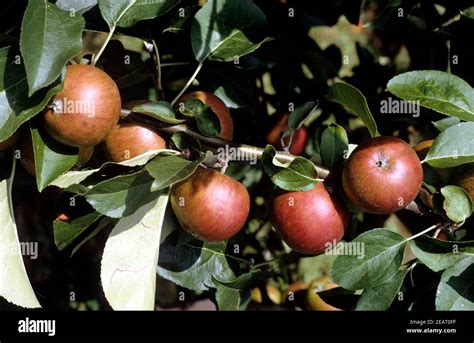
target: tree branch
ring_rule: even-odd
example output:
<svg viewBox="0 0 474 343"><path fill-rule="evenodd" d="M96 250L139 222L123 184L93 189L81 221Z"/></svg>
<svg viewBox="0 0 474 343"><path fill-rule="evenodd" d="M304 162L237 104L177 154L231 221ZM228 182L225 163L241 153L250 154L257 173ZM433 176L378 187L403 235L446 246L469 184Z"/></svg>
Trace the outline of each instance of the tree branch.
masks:
<svg viewBox="0 0 474 343"><path fill-rule="evenodd" d="M149 116L138 114L126 109L121 109L121 118L141 122L150 126L160 131L172 134L179 132L183 132L213 148L225 147L226 146L236 148L240 153L261 159L264 149L260 147L257 147L245 144L236 143L219 138L213 138L204 136L190 129L185 124L174 125L170 126L160 122ZM292 162L296 156L284 151L277 151L275 158L282 163ZM313 162L314 166L319 178L323 179L326 178L330 171L325 167Z"/></svg>

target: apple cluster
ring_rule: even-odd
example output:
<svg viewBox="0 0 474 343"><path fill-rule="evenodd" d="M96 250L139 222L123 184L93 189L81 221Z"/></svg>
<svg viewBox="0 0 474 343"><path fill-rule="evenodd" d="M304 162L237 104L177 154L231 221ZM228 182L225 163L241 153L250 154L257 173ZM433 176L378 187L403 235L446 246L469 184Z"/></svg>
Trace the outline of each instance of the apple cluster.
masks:
<svg viewBox="0 0 474 343"><path fill-rule="evenodd" d="M383 214L395 212L407 206L418 195L423 179L423 172L417 152L399 138L382 136L366 140L354 150L344 165L342 175L342 192L337 182L332 186L329 181L316 183L309 191L292 191L276 190L268 202L269 218L273 226L287 244L295 251L306 254L318 254L328 248L328 244L340 241L348 227L350 220L347 202L368 213ZM43 114L44 128L53 138L62 143L79 149L78 163L83 165L91 158L95 146L101 144L109 161L120 162L137 156L148 150L165 149L168 141L162 135L144 124L120 119L122 103L117 85L105 72L93 66L76 64L67 66L64 89L56 95ZM171 187L170 198L172 208L181 226L193 236L206 241L220 241L228 239L240 231L245 224L250 210L250 197L246 188L239 182L228 176L209 168L199 167L193 175ZM234 133L233 120L225 103L216 96L206 92L199 91L186 94L180 99L181 103L196 99L208 106L218 117L221 129L219 137L231 142ZM6 141L0 144L0 150L5 150L20 140L21 161L27 171L35 175L35 166L32 139L29 133L20 138L19 130ZM288 113L277 116L276 124L267 134L267 141L279 149L290 142L280 139L282 132L288 129ZM304 126L294 132L290 146L285 147L293 154L298 155L303 151L308 133ZM146 101L139 100L124 105L128 110Z"/></svg>

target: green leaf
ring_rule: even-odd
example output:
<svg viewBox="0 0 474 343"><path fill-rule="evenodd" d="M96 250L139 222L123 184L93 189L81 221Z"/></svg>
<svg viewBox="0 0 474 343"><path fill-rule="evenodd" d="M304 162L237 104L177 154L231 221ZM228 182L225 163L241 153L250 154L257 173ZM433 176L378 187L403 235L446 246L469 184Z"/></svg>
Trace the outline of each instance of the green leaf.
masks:
<svg viewBox="0 0 474 343"><path fill-rule="evenodd" d="M0 227L0 261L2 261L2 270L0 280L0 296L4 298L15 305L27 308L37 308L41 307L33 290L29 280L24 264L13 211L12 197L11 192L13 180L13 173L10 178L0 181L0 221L2 224ZM33 241L28 244L38 244Z"/></svg>
<svg viewBox="0 0 474 343"><path fill-rule="evenodd" d="M339 253L332 267L331 278L334 282L346 289L353 290L363 289L378 286L397 273L400 268L406 243L403 237L398 234L383 228L368 231L363 233L349 243L342 243L343 252L353 252L352 255ZM358 254L354 253L354 250L360 253ZM357 251L357 247L361 248Z"/></svg>
<svg viewBox="0 0 474 343"><path fill-rule="evenodd" d="M121 19L125 14L138 0L98 0L99 9L103 18L106 22L111 30L115 28L118 24Z"/></svg>
<svg viewBox="0 0 474 343"><path fill-rule="evenodd" d="M151 190L153 191L165 188L171 185L187 178L195 172L201 162L205 159L205 154L201 158L195 161L189 161L177 156L158 156L149 163L147 164L146 168L150 175L155 178Z"/></svg>
<svg viewBox="0 0 474 343"><path fill-rule="evenodd" d="M165 101L160 101L158 102L150 102L143 104L138 105L133 108L132 111L138 113L144 114L163 122L170 124L178 124L183 122L186 120L176 118L175 111L169 103Z"/></svg>
<svg viewBox="0 0 474 343"><path fill-rule="evenodd" d="M53 95L61 90L63 86L59 79L48 89L43 89L37 92L31 97L28 96L28 86L24 66L21 62L21 57L19 53L13 49L8 47L0 49L0 141L4 141L19 128L22 124L30 119L42 110L47 104Z"/></svg>
<svg viewBox="0 0 474 343"><path fill-rule="evenodd" d="M473 6L466 8L461 11L461 15L462 15L470 19L474 20L474 6Z"/></svg>
<svg viewBox="0 0 474 343"><path fill-rule="evenodd" d="M118 218L131 215L141 207L148 203L159 196L161 192L157 191L153 192L149 191L154 180L146 171L140 171L132 174L118 176L99 183L93 187L85 195L87 202L98 212L109 217Z"/></svg>
<svg viewBox="0 0 474 343"><path fill-rule="evenodd" d="M216 278L214 278L216 282L227 287L237 289L241 289L248 288L252 286L256 283L270 277L274 274L270 272L254 271L256 272L250 272L239 275L238 277L231 281L223 282Z"/></svg>
<svg viewBox="0 0 474 343"><path fill-rule="evenodd" d="M461 122L459 118L453 117L449 117L436 121L432 122L435 127L441 132L450 127L458 124Z"/></svg>
<svg viewBox="0 0 474 343"><path fill-rule="evenodd" d="M71 257L87 242L91 239L95 237L101 230L107 227L107 225L108 225L114 221L114 219L107 217L103 216L99 223L98 224L88 235L83 238L76 244L75 245L71 252Z"/></svg>
<svg viewBox="0 0 474 343"><path fill-rule="evenodd" d="M36 172L36 177L37 187L40 192L49 185L57 178L66 172L74 166L77 160L78 149L67 146L57 142L46 133L43 128L33 127L31 129L31 135L33 142Z"/></svg>
<svg viewBox="0 0 474 343"><path fill-rule="evenodd" d="M455 223L461 223L465 221L472 213L472 202L470 197L468 193L462 188L453 185L449 185L441 188L441 193L444 197L443 207L446 213L447 217Z"/></svg>
<svg viewBox="0 0 474 343"><path fill-rule="evenodd" d="M245 70L238 65L230 64L223 64L216 68L206 69L206 78L215 90L214 94L225 103L228 108L243 108L253 106L253 102L255 91L255 72L251 70ZM239 61L242 62L243 58Z"/></svg>
<svg viewBox="0 0 474 343"><path fill-rule="evenodd" d="M118 26L123 27L130 27L134 25L138 22L142 20L152 19L160 16L166 13L180 2L180 0L135 0L133 5L128 9L118 22Z"/></svg>
<svg viewBox="0 0 474 343"><path fill-rule="evenodd" d="M265 172L271 179L273 183L282 189L292 191L297 191L301 190L306 191L314 188L318 176L314 164L310 161L302 157L297 157L287 166L281 166L275 159L276 151L272 146L267 145L262 156L262 162Z"/></svg>
<svg viewBox="0 0 474 343"><path fill-rule="evenodd" d="M324 165L331 169L335 165L340 162L344 159L344 155L348 150L348 139L347 134L344 128L339 125L334 123L329 126L323 131L321 141L321 155Z"/></svg>
<svg viewBox="0 0 474 343"><path fill-rule="evenodd" d="M394 274L378 286L365 289L358 301L355 310L378 311L383 311L388 309L397 295L403 283L405 277L409 270L400 270Z"/></svg>
<svg viewBox="0 0 474 343"><path fill-rule="evenodd" d="M364 123L368 129L372 137L379 136L376 123L371 113L364 95L355 87L347 83L341 82L336 83L330 88L326 97L330 101L341 104L349 112L359 117Z"/></svg>
<svg viewBox="0 0 474 343"><path fill-rule="evenodd" d="M425 161L430 165L439 168L449 168L474 161L474 142L467 138L474 136L474 123L470 122L465 122L449 127L439 134L427 154Z"/></svg>
<svg viewBox="0 0 474 343"><path fill-rule="evenodd" d="M202 63L207 59L225 61L231 61L254 51L271 38L262 37L262 32L265 32L266 18L263 12L250 0L209 0L196 14L191 27L191 39L193 52L197 60Z"/></svg>
<svg viewBox="0 0 474 343"><path fill-rule="evenodd" d="M64 11L72 12L73 11L82 14L88 11L97 5L97 0L57 0L56 2L56 6L60 9Z"/></svg>
<svg viewBox="0 0 474 343"><path fill-rule="evenodd" d="M188 24L200 7L198 6L190 6L188 7L184 7L179 9L179 10L176 14L171 20L167 28L163 30L163 33L167 32L176 33L182 32Z"/></svg>
<svg viewBox="0 0 474 343"><path fill-rule="evenodd" d="M214 243L195 240L178 245L176 234L172 234L162 243L160 257L157 271L160 276L175 283L180 286L193 290L206 290L219 287L215 280L216 277L222 282L235 280L235 275L230 266L227 257L225 254L226 242L220 242Z"/></svg>
<svg viewBox="0 0 474 343"><path fill-rule="evenodd" d="M22 20L20 43L21 52L24 60L29 89L28 95L30 96L37 91L51 84L58 79L67 61L69 60L82 50L82 32L85 26L85 22L80 14L73 14L61 10L53 4L45 0L30 0Z"/></svg>
<svg viewBox="0 0 474 343"><path fill-rule="evenodd" d="M453 310L474 310L474 257L470 256L447 269L443 273L437 290L436 301L436 310L444 311Z"/></svg>
<svg viewBox="0 0 474 343"><path fill-rule="evenodd" d="M216 114L209 108L203 111L198 113L195 118L197 126L199 130L204 136L211 137L216 137L220 135L221 129L220 121Z"/></svg>
<svg viewBox="0 0 474 343"><path fill-rule="evenodd" d="M459 77L445 72L434 70L425 70L421 71L413 71L401 74L396 76L389 81L387 85L388 90L395 95L405 100L419 101L420 105L441 113L451 116L457 117L464 120L470 121L474 121L474 90L468 83Z"/></svg>
<svg viewBox="0 0 474 343"><path fill-rule="evenodd" d="M171 150L165 149L167 150L158 150L148 151L138 156L128 160L121 162L117 163L109 162L104 163L100 168L88 170L80 171L71 171L61 176L54 180L51 184L52 185L65 189L73 185L79 184L85 180L89 177L99 172L105 168L115 165L119 165L129 167L133 167L145 165L151 159L161 153L170 153L179 154L178 151Z"/></svg>
<svg viewBox="0 0 474 343"><path fill-rule="evenodd" d="M433 271L437 272L450 267L474 254L474 241L470 241L460 242L456 241L450 242L440 240L424 235L410 241L410 247L414 255L424 264Z"/></svg>
<svg viewBox="0 0 474 343"><path fill-rule="evenodd" d="M176 132L171 136L171 140L176 147L177 149L182 151L186 149L188 149L197 153L201 151L201 145L199 141L185 132Z"/></svg>
<svg viewBox="0 0 474 343"><path fill-rule="evenodd" d="M318 102L306 102L306 103L297 107L294 111L289 114L288 123L288 127L290 131L295 131L301 127L302 127L306 119L314 112L318 105Z"/></svg>
<svg viewBox="0 0 474 343"><path fill-rule="evenodd" d="M154 310L155 306L156 276L156 267L158 260L164 218L168 200L168 194L163 194L141 207L131 215L120 219L110 234L104 249L101 265L101 281L105 296L114 310Z"/></svg>
<svg viewBox="0 0 474 343"><path fill-rule="evenodd" d="M201 100L197 99L191 99L184 102L180 102L178 107L181 114L182 114L187 117L194 118L209 108L209 106L205 105Z"/></svg>
<svg viewBox="0 0 474 343"><path fill-rule="evenodd" d="M250 292L247 290L241 290L224 286L225 285L218 285L215 296L218 308L221 311L232 311L245 310L251 300L250 296Z"/></svg>
<svg viewBox="0 0 474 343"><path fill-rule="evenodd" d="M53 223L54 235L54 240L56 245L59 250L63 250L72 243L76 238L101 217L100 213L96 212L92 212L68 222L64 221L57 221Z"/></svg>

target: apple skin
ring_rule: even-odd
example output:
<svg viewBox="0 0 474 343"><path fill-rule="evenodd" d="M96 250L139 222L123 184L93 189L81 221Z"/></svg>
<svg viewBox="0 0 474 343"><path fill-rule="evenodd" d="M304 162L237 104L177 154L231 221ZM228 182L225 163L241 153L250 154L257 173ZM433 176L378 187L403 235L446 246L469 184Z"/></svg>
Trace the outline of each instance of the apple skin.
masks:
<svg viewBox="0 0 474 343"><path fill-rule="evenodd" d="M199 239L212 242L226 240L235 235L244 225L247 219L250 208L250 197L248 191L242 184L226 175L221 174L214 170L210 169L199 168L192 176L187 179L172 186L170 199L172 208L177 218L183 229Z"/></svg>
<svg viewBox="0 0 474 343"><path fill-rule="evenodd" d="M67 66L64 89L54 97L52 104L63 104L65 108L57 110L50 108L44 114L44 127L50 135L61 143L74 147L93 146L103 141L116 125L120 117L121 101L119 90L113 79L100 69L89 65L76 64ZM73 104L75 108L69 108L68 104Z"/></svg>
<svg viewBox="0 0 474 343"><path fill-rule="evenodd" d="M395 137L381 136L364 141L351 154L343 169L342 181L345 194L350 201L365 212L376 214L386 214L395 212L405 207L416 198L420 190L423 179L423 170L416 152L404 141Z"/></svg>
<svg viewBox="0 0 474 343"><path fill-rule="evenodd" d="M196 99L201 101L211 109L216 115L218 117L221 128L221 131L219 137L232 142L234 129L233 120L230 113L229 109L225 103L218 97L211 93L202 91L196 91L187 94L180 98L178 104L186 102L190 100Z"/></svg>
<svg viewBox="0 0 474 343"><path fill-rule="evenodd" d="M445 241L449 241L448 236L447 237L446 233L442 232L440 232L436 238L439 240Z"/></svg>
<svg viewBox="0 0 474 343"><path fill-rule="evenodd" d="M334 195L329 194L323 182L319 182L312 190L306 191L278 191L275 195L271 197L269 205L269 218L273 226L287 244L294 250L300 253L309 254L316 254L321 253L327 248L329 243L337 242L341 240L348 226L349 220L349 213L344 203Z"/></svg>
<svg viewBox="0 0 474 343"><path fill-rule="evenodd" d="M91 158L94 152L95 148L94 146L90 146L86 147L80 147L78 153L78 157L77 164L78 166L82 166L86 164Z"/></svg>
<svg viewBox="0 0 474 343"><path fill-rule="evenodd" d="M149 150L166 149L166 141L156 132L150 128L140 123L127 122L123 122L118 124L110 134L106 138L104 142L104 147L108 160L114 162L121 162L138 156Z"/></svg>
<svg viewBox="0 0 474 343"><path fill-rule="evenodd" d="M278 120L274 127L268 132L267 137L267 142L272 145L278 150L282 150L281 139L281 133L288 130L288 123L289 115L285 113ZM306 144L307 138L307 128L303 126L295 131L289 151L292 155L297 155L301 154L304 150ZM289 137L285 137L284 141L287 145L289 141Z"/></svg>
<svg viewBox="0 0 474 343"><path fill-rule="evenodd" d="M5 141L1 142L0 143L0 151L4 151L10 149L19 139L21 135L20 129L19 129L15 132L8 138Z"/></svg>

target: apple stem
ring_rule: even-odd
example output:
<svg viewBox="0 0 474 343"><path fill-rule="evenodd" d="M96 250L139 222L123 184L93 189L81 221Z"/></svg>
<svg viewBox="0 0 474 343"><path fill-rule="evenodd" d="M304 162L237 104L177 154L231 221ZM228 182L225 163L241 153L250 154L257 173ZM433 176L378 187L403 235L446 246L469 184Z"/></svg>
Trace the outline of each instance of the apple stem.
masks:
<svg viewBox="0 0 474 343"><path fill-rule="evenodd" d="M283 148L285 152L289 152L290 149L292 144L293 139L295 132L296 131L291 131L289 135L289 137L288 144L285 144L284 139L284 135L281 136L280 141L282 143L280 143Z"/></svg>
<svg viewBox="0 0 474 343"><path fill-rule="evenodd" d="M176 97L175 97L171 103L172 106L174 106L176 102L177 102L190 86L197 76L203 66L203 64L204 63L200 62L196 69L186 84Z"/></svg>

